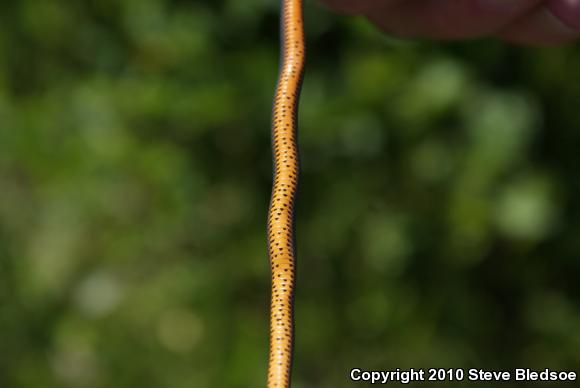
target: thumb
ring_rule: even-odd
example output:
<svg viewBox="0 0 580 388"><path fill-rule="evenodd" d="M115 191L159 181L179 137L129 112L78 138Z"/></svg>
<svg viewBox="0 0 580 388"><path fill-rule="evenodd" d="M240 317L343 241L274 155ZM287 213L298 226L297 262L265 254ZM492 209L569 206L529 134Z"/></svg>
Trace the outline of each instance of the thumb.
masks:
<svg viewBox="0 0 580 388"><path fill-rule="evenodd" d="M403 0L318 0L322 3L329 7L341 12L352 14L362 13L367 12L373 9L378 7L382 7L397 3Z"/></svg>

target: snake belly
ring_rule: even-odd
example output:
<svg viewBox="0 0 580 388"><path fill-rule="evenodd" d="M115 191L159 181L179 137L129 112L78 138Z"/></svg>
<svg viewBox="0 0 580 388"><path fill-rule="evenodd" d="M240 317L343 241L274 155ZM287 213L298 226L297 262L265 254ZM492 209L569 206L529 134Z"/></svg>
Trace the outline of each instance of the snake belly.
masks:
<svg viewBox="0 0 580 388"><path fill-rule="evenodd" d="M305 50L302 9L302 0L281 0L281 43L282 47L281 60L272 116L272 138L274 177L267 227L269 260L271 269L270 338L268 376L267 388L288 388L290 384L294 336L293 305L296 263L295 258L294 212L298 183L299 165L297 139L297 110L305 58Z"/></svg>

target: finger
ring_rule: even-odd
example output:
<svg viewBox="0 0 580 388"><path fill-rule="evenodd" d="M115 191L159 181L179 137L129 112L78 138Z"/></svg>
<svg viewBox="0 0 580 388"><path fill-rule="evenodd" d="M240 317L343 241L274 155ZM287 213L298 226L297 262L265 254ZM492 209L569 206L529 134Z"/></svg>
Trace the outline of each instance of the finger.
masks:
<svg viewBox="0 0 580 388"><path fill-rule="evenodd" d="M549 0L547 3L547 8L565 24L575 30L580 30L580 0Z"/></svg>
<svg viewBox="0 0 580 388"><path fill-rule="evenodd" d="M574 29L570 26L566 24L548 8L541 6L528 15L520 19L497 35L510 42L516 43L535 44L541 44L545 45L565 43L576 39L580 37L580 29Z"/></svg>
<svg viewBox="0 0 580 388"><path fill-rule="evenodd" d="M409 0L391 8L374 8L364 14L373 22L386 31L405 36L422 36L443 39L455 39L470 38L492 33L497 31L533 8L540 0L429 0L413 1Z"/></svg>
<svg viewBox="0 0 580 388"><path fill-rule="evenodd" d="M353 14L366 12L378 7L382 7L391 5L397 2L403 1L405 0L318 0L322 3L338 11Z"/></svg>

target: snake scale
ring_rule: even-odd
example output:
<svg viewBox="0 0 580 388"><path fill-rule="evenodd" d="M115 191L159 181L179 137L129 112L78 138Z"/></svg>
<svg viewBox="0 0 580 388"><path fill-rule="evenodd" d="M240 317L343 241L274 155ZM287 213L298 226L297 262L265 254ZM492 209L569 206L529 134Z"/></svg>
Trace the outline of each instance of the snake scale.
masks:
<svg viewBox="0 0 580 388"><path fill-rule="evenodd" d="M272 125L272 138L274 179L268 216L267 230L268 238L268 251L272 280L270 311L270 340L267 388L288 388L290 384L294 335L293 308L296 260L294 226L294 213L298 182L299 167L297 137L297 109L305 59L305 48L302 9L302 0L281 0L281 61L273 108Z"/></svg>

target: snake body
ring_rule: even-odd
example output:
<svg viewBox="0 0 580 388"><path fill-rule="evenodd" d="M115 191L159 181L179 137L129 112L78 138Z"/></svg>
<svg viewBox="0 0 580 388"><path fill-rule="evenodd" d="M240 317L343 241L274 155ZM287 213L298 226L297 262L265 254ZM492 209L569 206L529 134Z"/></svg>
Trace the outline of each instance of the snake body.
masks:
<svg viewBox="0 0 580 388"><path fill-rule="evenodd" d="M302 0L281 0L281 41L282 49L281 62L273 109L272 124L272 138L274 173L274 179L268 217L268 250L272 279L270 311L270 340L267 388L289 388L292 360L294 327L293 318L293 308L295 272L294 208L298 185L299 165L297 139L297 109L305 59L305 49L302 10Z"/></svg>

